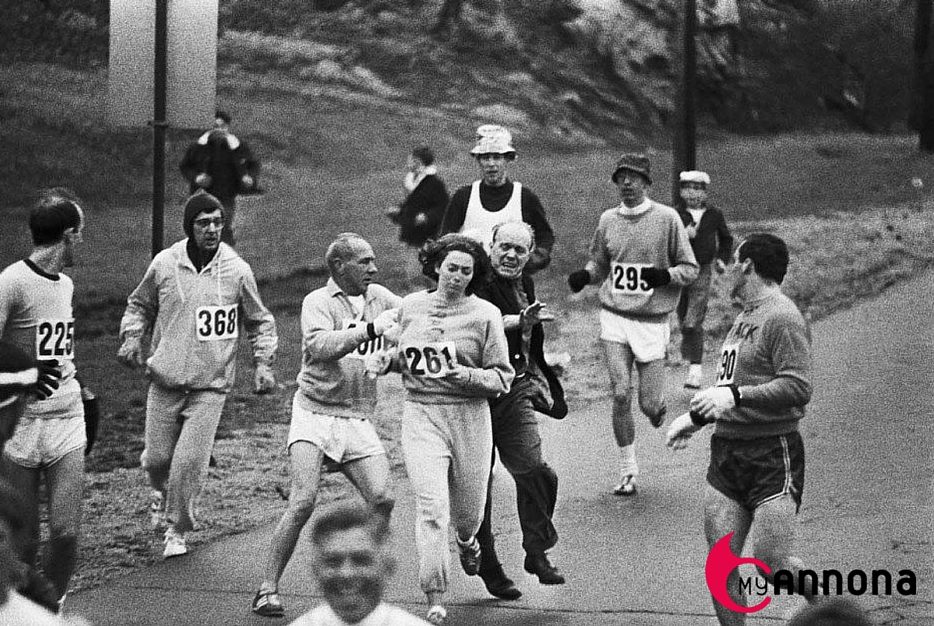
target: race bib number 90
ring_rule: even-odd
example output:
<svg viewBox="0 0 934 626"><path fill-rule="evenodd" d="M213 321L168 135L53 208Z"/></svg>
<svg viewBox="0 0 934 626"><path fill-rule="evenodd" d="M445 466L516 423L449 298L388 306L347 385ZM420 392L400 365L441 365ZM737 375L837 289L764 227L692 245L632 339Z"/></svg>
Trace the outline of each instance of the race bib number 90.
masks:
<svg viewBox="0 0 934 626"><path fill-rule="evenodd" d="M456 367L456 351L454 342L440 342L417 346L408 346L404 352L409 372L415 377L440 378Z"/></svg>
<svg viewBox="0 0 934 626"><path fill-rule="evenodd" d="M196 334L199 341L218 341L238 338L238 308L236 304L222 306L209 306L199 307L196 311Z"/></svg>
<svg viewBox="0 0 934 626"><path fill-rule="evenodd" d="M734 378L739 348L739 344L724 344L721 351L716 380L715 381L715 386L726 386L734 384Z"/></svg>
<svg viewBox="0 0 934 626"><path fill-rule="evenodd" d="M642 270L650 265L643 264L614 263L611 268L611 275L612 287L615 292L625 295L648 294L653 294L653 289L646 284L642 277Z"/></svg>
<svg viewBox="0 0 934 626"><path fill-rule="evenodd" d="M364 360L369 356L384 349L384 341L382 336L379 336L374 339L369 339L363 342L345 356L348 358L352 358ZM368 323L362 320L352 320L348 319L343 322L344 329L351 329L364 326Z"/></svg>
<svg viewBox="0 0 934 626"><path fill-rule="evenodd" d="M70 360L74 358L74 319L40 319L37 324L35 341L36 357L41 360L56 359L66 359Z"/></svg>

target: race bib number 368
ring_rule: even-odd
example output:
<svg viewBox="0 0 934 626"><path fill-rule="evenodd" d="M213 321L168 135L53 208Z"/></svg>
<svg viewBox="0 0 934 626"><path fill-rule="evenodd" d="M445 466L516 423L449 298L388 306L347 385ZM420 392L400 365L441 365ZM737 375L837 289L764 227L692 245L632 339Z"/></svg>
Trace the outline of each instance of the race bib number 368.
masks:
<svg viewBox="0 0 934 626"><path fill-rule="evenodd" d="M74 319L39 319L36 328L35 347L37 359L45 360L52 359L74 359Z"/></svg>
<svg viewBox="0 0 934 626"><path fill-rule="evenodd" d="M231 305L199 307L196 311L196 334L199 341L218 341L238 338L238 307L235 303Z"/></svg>
<svg viewBox="0 0 934 626"><path fill-rule="evenodd" d="M414 376L432 378L441 378L456 366L456 351L454 342L439 342L418 346L409 346L405 348L404 353L409 372Z"/></svg>
<svg viewBox="0 0 934 626"><path fill-rule="evenodd" d="M647 294L653 294L653 289L646 284L642 277L642 270L650 265L644 264L614 263L611 268L611 274L610 278L613 291L624 295Z"/></svg>

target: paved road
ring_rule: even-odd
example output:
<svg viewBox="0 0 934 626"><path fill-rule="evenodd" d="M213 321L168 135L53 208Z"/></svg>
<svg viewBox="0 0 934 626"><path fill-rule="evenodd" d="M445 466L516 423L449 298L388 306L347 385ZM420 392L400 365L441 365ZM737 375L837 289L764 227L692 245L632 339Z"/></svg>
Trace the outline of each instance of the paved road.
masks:
<svg viewBox="0 0 934 626"><path fill-rule="evenodd" d="M914 570L919 584L916 597L862 596L858 599L878 623L934 626L934 437L930 426L934 410L934 318L931 314L934 272L892 289L883 297L814 325L815 396L802 428L809 460L805 498L800 518L799 553L814 569ZM702 577L706 550L701 531L700 502L710 433L700 433L687 451L675 454L663 447L663 435L641 420L637 426L643 474L640 497L627 499L607 495L618 463L609 424L608 400L575 411L564 422L543 421L546 455L562 479L557 517L561 540L552 555L570 580L562 587L544 587L520 570L522 556L510 479L501 471L495 486L499 508L497 525L499 554L525 594L519 601L508 603L489 598L479 580L454 571L449 607L450 624L535 625L633 624L682 626L716 624ZM305 567L306 559L301 549L288 568L281 590L287 603L287 621L254 617L247 611L271 528L267 527L201 547L190 556L162 563L69 598L69 608L98 625L227 624L284 624L319 601ZM399 569L388 591L388 599L420 613L423 609L415 571L412 495L403 481L393 522ZM748 622L752 624L778 624L799 605L784 595ZM680 387L682 371L672 370L669 392L677 411L690 399Z"/></svg>

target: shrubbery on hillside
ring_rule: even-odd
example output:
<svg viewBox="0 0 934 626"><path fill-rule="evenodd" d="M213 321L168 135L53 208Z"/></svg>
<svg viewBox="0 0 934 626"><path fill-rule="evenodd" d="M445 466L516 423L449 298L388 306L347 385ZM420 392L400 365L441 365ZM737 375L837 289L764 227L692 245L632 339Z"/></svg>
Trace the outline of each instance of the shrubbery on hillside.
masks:
<svg viewBox="0 0 934 626"><path fill-rule="evenodd" d="M666 38L674 46L664 71L643 75L641 84L628 84L613 73L613 59L602 59L561 26L578 15L582 0L463 0L461 26L438 37L434 32L442 0L220 0L220 28L339 45L350 62L422 105L461 104L476 106L502 102L554 126L562 111L580 118L589 131L600 135L608 128L645 128L645 123L664 124L668 114L653 115L640 100L647 89L665 105L677 65L676 36ZM904 0L738 0L741 22L733 37L739 54L717 72L700 72L700 109L731 131L766 132L827 125L835 120L870 131L902 129L910 100L912 9ZM107 63L109 4L100 0L23 0L0 23L0 56L4 63L31 60L51 61L74 67L95 67ZM657 12L656 28L674 28L669 10L681 0L655 4L641 0L623 0ZM510 72L525 74L537 82L536 88L509 85L495 93L499 77ZM555 104L555 111L535 111L535 105ZM564 106L562 99L573 99L575 107Z"/></svg>

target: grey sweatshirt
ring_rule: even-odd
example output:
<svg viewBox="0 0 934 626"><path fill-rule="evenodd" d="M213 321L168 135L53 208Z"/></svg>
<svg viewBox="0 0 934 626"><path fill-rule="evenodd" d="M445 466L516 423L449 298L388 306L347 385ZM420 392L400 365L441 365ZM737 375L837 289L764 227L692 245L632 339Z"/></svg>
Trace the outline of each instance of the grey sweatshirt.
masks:
<svg viewBox="0 0 934 626"><path fill-rule="evenodd" d="M435 292L421 291L403 297L400 313L399 361L403 370L403 383L409 394L409 400L430 404L454 404L477 398L492 398L508 391L514 376L514 371L510 364L501 312L492 304L474 295L468 296L453 306L445 304ZM469 369L470 379L466 384L458 384L443 378L432 378L426 375L437 366L436 358L444 359L443 348L447 342L453 343L455 361Z"/></svg>
<svg viewBox="0 0 934 626"><path fill-rule="evenodd" d="M731 409L717 420L715 434L728 438L747 439L784 434L797 430L799 420L804 417L804 408L811 398L811 376L810 329L794 303L781 292L776 291L763 298L746 304L724 340L716 384L736 384L742 396L740 407Z"/></svg>

